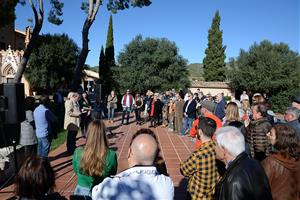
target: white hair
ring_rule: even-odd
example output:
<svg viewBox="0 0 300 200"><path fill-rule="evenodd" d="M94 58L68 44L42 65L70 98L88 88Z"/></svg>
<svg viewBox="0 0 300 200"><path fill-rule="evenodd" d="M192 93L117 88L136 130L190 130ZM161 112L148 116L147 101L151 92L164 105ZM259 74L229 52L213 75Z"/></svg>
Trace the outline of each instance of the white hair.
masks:
<svg viewBox="0 0 300 200"><path fill-rule="evenodd" d="M241 153L245 151L245 140L243 135L239 129L235 127L229 126L228 126L220 128L216 133L216 136L217 144L227 150L231 155L235 157L239 155Z"/></svg>

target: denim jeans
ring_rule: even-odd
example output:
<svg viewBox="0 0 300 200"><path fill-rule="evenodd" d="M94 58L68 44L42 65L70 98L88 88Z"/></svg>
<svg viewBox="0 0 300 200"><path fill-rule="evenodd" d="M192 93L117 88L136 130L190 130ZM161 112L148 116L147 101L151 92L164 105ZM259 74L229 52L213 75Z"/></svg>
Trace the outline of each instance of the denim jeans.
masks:
<svg viewBox="0 0 300 200"><path fill-rule="evenodd" d="M126 115L127 125L129 122L129 120L131 109L130 107L123 107L122 122L123 125L125 119L125 115Z"/></svg>
<svg viewBox="0 0 300 200"><path fill-rule="evenodd" d="M111 108L109 108L108 111L108 120L113 120L114 118L114 112L115 108L113 107Z"/></svg>
<svg viewBox="0 0 300 200"><path fill-rule="evenodd" d="M78 195L91 196L91 189L89 188L83 187L79 185L77 185L74 191L74 195Z"/></svg>
<svg viewBox="0 0 300 200"><path fill-rule="evenodd" d="M50 149L51 143L48 139L47 135L46 137L38 138L37 137L38 141L38 150L37 155L44 157L47 157Z"/></svg>
<svg viewBox="0 0 300 200"><path fill-rule="evenodd" d="M181 133L183 135L184 135L186 131L191 129L193 121L193 118L185 117L184 116L183 123L183 127Z"/></svg>

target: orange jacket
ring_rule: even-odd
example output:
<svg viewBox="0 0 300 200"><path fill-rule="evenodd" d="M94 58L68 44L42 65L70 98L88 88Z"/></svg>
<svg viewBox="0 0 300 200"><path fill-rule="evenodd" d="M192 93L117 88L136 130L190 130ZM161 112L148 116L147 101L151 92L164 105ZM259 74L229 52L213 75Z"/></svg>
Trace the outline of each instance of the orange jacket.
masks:
<svg viewBox="0 0 300 200"><path fill-rule="evenodd" d="M198 127L199 119L195 119L197 120L194 120L192 127L190 131L190 136L193 138L197 136ZM213 119L216 122L217 128L218 129L222 127L222 123L220 119L216 116L213 114L208 113L204 115L206 116L205 117ZM201 145L201 141L198 139L197 138L195 145L195 150L197 150ZM215 135L213 135L213 140L215 140Z"/></svg>

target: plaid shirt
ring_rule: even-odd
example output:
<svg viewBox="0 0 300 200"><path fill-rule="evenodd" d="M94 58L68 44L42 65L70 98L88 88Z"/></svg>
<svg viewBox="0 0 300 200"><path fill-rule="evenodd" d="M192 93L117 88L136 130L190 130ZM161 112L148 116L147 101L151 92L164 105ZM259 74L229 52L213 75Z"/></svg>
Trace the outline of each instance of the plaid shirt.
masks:
<svg viewBox="0 0 300 200"><path fill-rule="evenodd" d="M215 145L214 141L210 141L202 144L202 146L196 151L184 162L180 163L180 171L185 177L189 177L188 189L187 189L190 194L192 199L210 200L213 196L214 192L214 188L218 180L218 175L216 161Z"/></svg>

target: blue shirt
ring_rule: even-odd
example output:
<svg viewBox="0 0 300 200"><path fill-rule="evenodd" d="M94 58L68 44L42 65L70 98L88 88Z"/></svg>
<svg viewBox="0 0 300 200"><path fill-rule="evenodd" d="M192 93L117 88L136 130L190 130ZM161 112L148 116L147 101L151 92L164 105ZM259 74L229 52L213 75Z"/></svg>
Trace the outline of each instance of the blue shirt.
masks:
<svg viewBox="0 0 300 200"><path fill-rule="evenodd" d="M43 105L41 104L34 110L34 114L33 112L36 128L36 136L39 138L45 137L51 134L51 123L56 121L56 118L54 114Z"/></svg>

